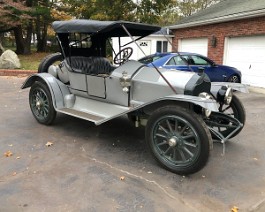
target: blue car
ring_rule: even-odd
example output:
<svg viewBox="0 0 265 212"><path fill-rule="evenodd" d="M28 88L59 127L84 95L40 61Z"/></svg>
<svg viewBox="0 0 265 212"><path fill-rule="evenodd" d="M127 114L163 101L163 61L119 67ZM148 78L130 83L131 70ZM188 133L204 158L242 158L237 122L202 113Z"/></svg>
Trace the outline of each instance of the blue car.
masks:
<svg viewBox="0 0 265 212"><path fill-rule="evenodd" d="M208 58L199 54L193 53L180 52L178 53L158 53L147 56L139 59L139 61L151 67L154 65L159 68L174 69L185 71L190 71L199 72L204 71L209 77L212 82L230 82L241 83L241 72L235 68L223 65L219 65L214 62Z"/></svg>

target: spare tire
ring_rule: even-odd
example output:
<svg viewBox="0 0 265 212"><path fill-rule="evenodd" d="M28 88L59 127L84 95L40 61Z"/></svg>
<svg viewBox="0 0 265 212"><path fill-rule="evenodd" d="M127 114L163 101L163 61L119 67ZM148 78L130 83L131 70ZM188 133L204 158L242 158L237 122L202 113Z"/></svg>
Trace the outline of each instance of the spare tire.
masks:
<svg viewBox="0 0 265 212"><path fill-rule="evenodd" d="M55 62L59 62L63 60L63 57L61 53L57 52L58 53L55 53L48 55L43 59L39 65L38 69L38 73L46 73L48 72L48 68L52 65L57 63Z"/></svg>

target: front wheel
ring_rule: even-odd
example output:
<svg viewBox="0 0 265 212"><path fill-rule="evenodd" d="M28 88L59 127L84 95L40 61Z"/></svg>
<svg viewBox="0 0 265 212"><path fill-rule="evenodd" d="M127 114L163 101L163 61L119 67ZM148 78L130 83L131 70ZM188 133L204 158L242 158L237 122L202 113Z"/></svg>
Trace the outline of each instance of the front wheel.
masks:
<svg viewBox="0 0 265 212"><path fill-rule="evenodd" d="M171 171L178 174L191 174L196 172L203 168L208 160L210 147L212 141L211 138L210 133L206 125L198 115L192 112L176 106L166 106L156 110L149 118L146 128L146 142L153 156L162 166Z"/></svg>
<svg viewBox="0 0 265 212"><path fill-rule="evenodd" d="M35 118L39 123L47 125L51 124L54 120L56 116L56 112L53 105L52 100L52 98L49 90L46 85L38 81L36 81L32 86L29 93L29 102L32 113Z"/></svg>
<svg viewBox="0 0 265 212"><path fill-rule="evenodd" d="M235 95L233 95L230 105L221 105L219 109L219 112L223 113L237 119L241 123L244 125L246 120L246 116L245 109L242 103L239 98ZM218 131L225 137L229 135L234 129L235 128L231 128L232 124L228 122L221 119L219 121L217 117L217 122L220 123L225 124L228 126L226 127L218 128ZM239 128L241 129L239 130L233 134L230 138L232 138L239 134L240 132L243 128ZM215 139L215 136L214 137Z"/></svg>

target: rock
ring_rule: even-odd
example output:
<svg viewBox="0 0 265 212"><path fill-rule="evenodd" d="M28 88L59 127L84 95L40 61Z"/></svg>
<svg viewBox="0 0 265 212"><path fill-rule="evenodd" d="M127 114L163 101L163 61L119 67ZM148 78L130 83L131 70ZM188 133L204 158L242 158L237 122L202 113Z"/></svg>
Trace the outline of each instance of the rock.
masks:
<svg viewBox="0 0 265 212"><path fill-rule="evenodd" d="M19 59L17 55L14 51L10 50L5 50L7 51L4 51L0 57L0 69L13 69L20 68L21 66Z"/></svg>

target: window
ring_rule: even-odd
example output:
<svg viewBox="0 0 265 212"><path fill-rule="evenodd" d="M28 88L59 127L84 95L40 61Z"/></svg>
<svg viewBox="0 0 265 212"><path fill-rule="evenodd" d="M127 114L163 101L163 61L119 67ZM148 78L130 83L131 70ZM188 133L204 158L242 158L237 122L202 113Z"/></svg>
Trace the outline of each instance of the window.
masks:
<svg viewBox="0 0 265 212"><path fill-rule="evenodd" d="M166 41L157 41L156 52L161 52L159 53L166 52L167 52L168 46L168 42Z"/></svg>
<svg viewBox="0 0 265 212"><path fill-rule="evenodd" d="M72 48L90 48L92 44L91 40L89 35L78 33L72 33L71 35L70 33L69 42L69 46Z"/></svg>
<svg viewBox="0 0 265 212"><path fill-rule="evenodd" d="M141 59L139 59L139 62L146 64L153 62L158 59L162 57L160 56L149 56L145 57Z"/></svg>
<svg viewBox="0 0 265 212"><path fill-rule="evenodd" d="M180 56L175 56L173 57L168 61L166 65L186 65L185 60L184 62ZM187 59L186 56L181 56L186 59Z"/></svg>
<svg viewBox="0 0 265 212"><path fill-rule="evenodd" d="M210 65L210 63L206 60L205 59L195 55L192 55L191 57L193 60L195 65Z"/></svg>

